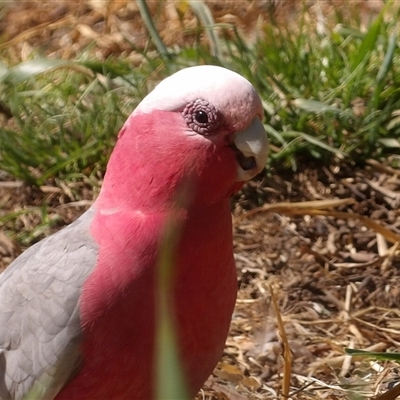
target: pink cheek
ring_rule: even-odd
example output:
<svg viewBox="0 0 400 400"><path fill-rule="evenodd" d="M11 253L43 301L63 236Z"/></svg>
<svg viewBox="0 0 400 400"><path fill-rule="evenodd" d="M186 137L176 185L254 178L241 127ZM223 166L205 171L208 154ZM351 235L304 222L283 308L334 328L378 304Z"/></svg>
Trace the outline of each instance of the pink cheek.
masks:
<svg viewBox="0 0 400 400"><path fill-rule="evenodd" d="M230 195L233 195L240 191L244 185L245 182L235 182L232 188L232 194Z"/></svg>

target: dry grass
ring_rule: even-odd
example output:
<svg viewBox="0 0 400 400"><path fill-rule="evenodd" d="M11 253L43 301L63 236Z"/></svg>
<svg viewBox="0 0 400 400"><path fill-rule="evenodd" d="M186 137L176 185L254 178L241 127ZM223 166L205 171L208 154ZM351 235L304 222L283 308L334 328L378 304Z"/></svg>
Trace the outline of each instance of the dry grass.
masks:
<svg viewBox="0 0 400 400"><path fill-rule="evenodd" d="M2 35L0 50L5 49L9 52L10 59L16 63L27 58L31 53L40 49L50 56L69 59L79 56L85 51L103 60L111 55L125 54L134 64L143 61L142 57L135 49L144 49L150 45L148 33L144 25L136 2L124 0L108 0L98 1L92 0L71 2L67 1L59 1L55 3L51 1L32 0L28 2L10 2L5 9L3 18L0 22L0 31ZM372 0L352 2L356 7L348 7L348 3L343 0L320 1L278 0L257 1L253 0L227 0L223 1L205 1L211 8L216 23L227 23L235 25L250 40L270 17L282 22L282 26L289 23L295 25L298 17L304 7L309 10L315 24L322 12L326 15L333 14L339 10L349 15L358 15L366 24L381 8L383 0ZM150 10L157 20L157 29L166 46L180 46L194 41L198 30L197 20L188 2L165 1L164 3L148 1Z"/></svg>
<svg viewBox="0 0 400 400"><path fill-rule="evenodd" d="M398 219L397 192L399 183L397 170L392 170L376 162L371 162L371 167L354 171L331 168L307 168L294 176L283 177L280 173L258 187L272 204L256 209L246 204L250 211L245 212L237 205L235 240L237 261L240 272L241 289L228 347L232 351L226 359L230 361L235 358L244 379L250 376L259 382L256 394L250 389L241 387L237 375L235 383L243 395L249 398L285 398L280 388L289 371L285 340L268 287L273 288L292 354L292 366L290 399L342 399L371 397L386 391L389 382L396 380L396 363L376 363L345 355L344 347L367 349L371 351L396 350L400 339L398 302L400 293L398 289L399 243ZM291 207L280 200L301 201ZM333 205L342 211L329 210Z"/></svg>

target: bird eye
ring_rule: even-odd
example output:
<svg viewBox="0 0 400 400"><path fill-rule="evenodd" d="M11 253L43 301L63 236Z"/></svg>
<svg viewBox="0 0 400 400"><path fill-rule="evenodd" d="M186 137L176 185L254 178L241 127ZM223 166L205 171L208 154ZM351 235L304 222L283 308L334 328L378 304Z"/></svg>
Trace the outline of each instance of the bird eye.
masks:
<svg viewBox="0 0 400 400"><path fill-rule="evenodd" d="M204 124L208 122L208 116L206 112L201 110L200 111L196 111L194 116L195 116L196 121L200 123Z"/></svg>
<svg viewBox="0 0 400 400"><path fill-rule="evenodd" d="M198 99L194 101L187 104L182 114L189 128L190 128L197 133L206 136L212 135L217 133L217 129L222 125L223 121L222 115L208 100Z"/></svg>

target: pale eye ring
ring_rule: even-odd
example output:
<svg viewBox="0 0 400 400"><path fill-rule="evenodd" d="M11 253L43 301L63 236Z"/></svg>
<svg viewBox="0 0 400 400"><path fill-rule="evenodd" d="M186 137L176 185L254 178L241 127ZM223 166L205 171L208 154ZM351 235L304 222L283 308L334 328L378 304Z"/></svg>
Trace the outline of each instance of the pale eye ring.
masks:
<svg viewBox="0 0 400 400"><path fill-rule="evenodd" d="M205 136L208 136L216 134L218 129L222 124L223 120L222 115L209 101L202 99L198 99L194 101L187 104L182 113L183 116L189 128L191 128L195 132Z"/></svg>

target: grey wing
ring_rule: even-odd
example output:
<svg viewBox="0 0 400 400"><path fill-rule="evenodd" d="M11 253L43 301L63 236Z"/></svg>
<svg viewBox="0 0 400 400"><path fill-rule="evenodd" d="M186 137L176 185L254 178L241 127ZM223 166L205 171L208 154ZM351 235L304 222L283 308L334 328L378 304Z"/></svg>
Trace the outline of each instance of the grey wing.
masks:
<svg viewBox="0 0 400 400"><path fill-rule="evenodd" d="M32 246L13 262L0 276L0 400L16 400L29 398L52 400L78 370L80 365L79 347L81 336L79 309L79 299L83 284L95 266L97 259L97 246L90 234L89 229L94 210L89 208L77 221L51 236Z"/></svg>

